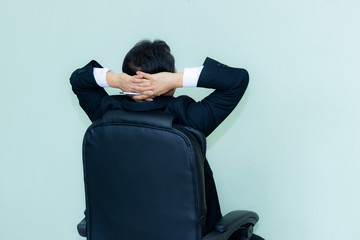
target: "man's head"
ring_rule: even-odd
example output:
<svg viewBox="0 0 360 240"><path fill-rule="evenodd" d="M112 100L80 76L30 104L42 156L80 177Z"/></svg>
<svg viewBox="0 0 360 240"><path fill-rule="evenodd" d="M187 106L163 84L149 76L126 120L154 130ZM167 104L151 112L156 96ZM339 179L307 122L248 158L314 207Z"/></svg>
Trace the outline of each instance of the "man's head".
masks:
<svg viewBox="0 0 360 240"><path fill-rule="evenodd" d="M162 72L175 72L175 59L171 53L170 48L164 41L160 40L156 40L152 42L148 40L144 40L139 42L129 51L125 57L123 62L122 71L130 75L135 75L137 71L141 70L141 71L152 74Z"/></svg>

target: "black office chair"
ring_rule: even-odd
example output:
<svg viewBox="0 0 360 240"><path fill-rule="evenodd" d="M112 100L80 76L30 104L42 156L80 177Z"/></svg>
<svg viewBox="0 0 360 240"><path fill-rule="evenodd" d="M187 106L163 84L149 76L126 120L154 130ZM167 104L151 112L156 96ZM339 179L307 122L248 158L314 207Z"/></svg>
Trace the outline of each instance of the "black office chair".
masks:
<svg viewBox="0 0 360 240"><path fill-rule="evenodd" d="M204 179L204 165L206 146L205 138L202 133L188 127L173 124L173 116L161 113L153 112L142 113L114 110L106 113L102 119L93 123L86 132L83 143L83 157L86 203L86 217L78 225L79 234L91 240L226 240L236 231L240 229L243 239L249 239L252 234L252 229L258 220L258 214L248 211L233 211L223 217L217 224L214 231L204 235L206 210Z"/></svg>

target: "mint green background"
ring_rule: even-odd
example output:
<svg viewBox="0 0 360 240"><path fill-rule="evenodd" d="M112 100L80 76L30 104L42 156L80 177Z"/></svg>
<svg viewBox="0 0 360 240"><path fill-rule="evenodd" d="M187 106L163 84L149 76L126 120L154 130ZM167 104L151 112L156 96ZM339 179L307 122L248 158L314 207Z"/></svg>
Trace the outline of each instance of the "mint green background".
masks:
<svg viewBox="0 0 360 240"><path fill-rule="evenodd" d="M178 69L201 65L205 57L209 56L229 65L246 68L251 73L250 86L240 105L230 116L208 139L208 158L213 168L224 214L233 209L252 209L262 217L255 231L270 240L337 239L358 239L360 204L360 105L360 73L360 2L353 0L305 0L301 1L277 0L272 1L260 0L166 0L149 1L131 0L77 1L14 0L2 1L0 9L0 74L1 78L0 173L0 240L63 240L82 239L77 235L76 226L83 216L84 202L81 155L82 137L90 122L80 108L68 82L71 72L94 58L105 66L120 72L123 56L137 40L159 38L167 41L176 57ZM177 94L189 94L199 100L210 91L201 89L180 89Z"/></svg>

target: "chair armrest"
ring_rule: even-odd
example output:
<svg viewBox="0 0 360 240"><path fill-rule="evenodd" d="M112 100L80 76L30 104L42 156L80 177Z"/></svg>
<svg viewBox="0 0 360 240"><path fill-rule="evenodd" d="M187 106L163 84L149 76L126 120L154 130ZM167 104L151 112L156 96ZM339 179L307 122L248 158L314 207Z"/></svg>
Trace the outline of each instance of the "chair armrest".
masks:
<svg viewBox="0 0 360 240"><path fill-rule="evenodd" d="M229 213L224 216L217 222L215 227L215 231L220 232L224 232L232 228L238 228L242 226L248 224L255 225L259 219L259 216L254 212L249 211L237 210L238 211L233 211Z"/></svg>
<svg viewBox="0 0 360 240"><path fill-rule="evenodd" d="M86 217L77 225L77 229L80 236L85 237L87 236L86 221Z"/></svg>
<svg viewBox="0 0 360 240"><path fill-rule="evenodd" d="M252 233L253 227L259 219L258 215L254 212L248 211L243 211L237 210L239 211L233 211L227 214L218 221L216 225L214 230L202 238L202 240L225 240L229 239L232 234L237 230L241 229L242 235L244 235L244 239L250 239Z"/></svg>

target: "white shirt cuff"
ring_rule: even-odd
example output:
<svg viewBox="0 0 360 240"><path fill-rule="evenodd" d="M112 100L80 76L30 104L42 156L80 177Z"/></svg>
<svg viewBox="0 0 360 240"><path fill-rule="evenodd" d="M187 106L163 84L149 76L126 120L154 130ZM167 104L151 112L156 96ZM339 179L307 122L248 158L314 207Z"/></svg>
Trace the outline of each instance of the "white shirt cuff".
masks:
<svg viewBox="0 0 360 240"><path fill-rule="evenodd" d="M93 73L96 83L101 87L109 87L109 86L106 80L106 75L108 71L112 71L111 72L113 71L107 68L93 68Z"/></svg>
<svg viewBox="0 0 360 240"><path fill-rule="evenodd" d="M203 68L203 66L199 67L189 68L184 68L183 81L183 87L196 87L198 82L199 77Z"/></svg>

